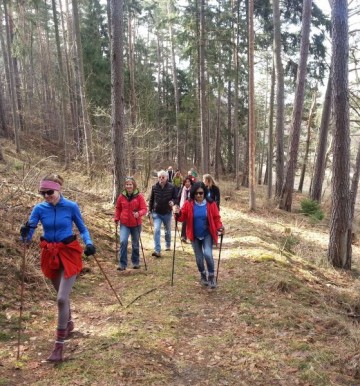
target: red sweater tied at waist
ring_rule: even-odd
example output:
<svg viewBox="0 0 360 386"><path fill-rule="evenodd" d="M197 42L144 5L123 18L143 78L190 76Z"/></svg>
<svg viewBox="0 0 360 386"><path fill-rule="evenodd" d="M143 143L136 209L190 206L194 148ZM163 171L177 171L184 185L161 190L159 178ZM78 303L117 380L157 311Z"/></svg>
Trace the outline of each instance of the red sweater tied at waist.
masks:
<svg viewBox="0 0 360 386"><path fill-rule="evenodd" d="M68 244L65 244L61 242L48 242L45 240L41 240L40 245L42 250L41 255L41 268L44 275L50 279L54 279L57 278L60 272L60 268L64 267L64 275L66 279L74 275L78 275L82 269L82 257L83 249L78 241L75 240Z"/></svg>

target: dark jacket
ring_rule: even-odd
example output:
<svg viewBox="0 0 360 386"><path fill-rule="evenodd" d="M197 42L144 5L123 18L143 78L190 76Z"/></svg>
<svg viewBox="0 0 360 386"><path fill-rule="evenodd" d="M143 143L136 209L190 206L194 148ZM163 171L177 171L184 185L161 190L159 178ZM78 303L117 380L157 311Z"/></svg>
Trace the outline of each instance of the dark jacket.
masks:
<svg viewBox="0 0 360 386"><path fill-rule="evenodd" d="M220 192L219 188L215 185L211 185L213 186L210 188L208 188L209 192L209 197L213 199L216 203L219 210L220 208Z"/></svg>
<svg viewBox="0 0 360 386"><path fill-rule="evenodd" d="M172 208L169 204L169 201L176 203L176 190L174 186L167 181L163 189L158 181L152 188L150 197L149 202L149 211L151 212L153 211L159 214L167 214L172 212Z"/></svg>

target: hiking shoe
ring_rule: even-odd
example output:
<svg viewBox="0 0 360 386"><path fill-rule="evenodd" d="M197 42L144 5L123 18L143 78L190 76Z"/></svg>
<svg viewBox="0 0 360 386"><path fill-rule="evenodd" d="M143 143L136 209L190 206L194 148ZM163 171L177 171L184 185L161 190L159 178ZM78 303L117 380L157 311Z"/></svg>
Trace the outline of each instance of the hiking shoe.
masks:
<svg viewBox="0 0 360 386"><path fill-rule="evenodd" d="M152 253L152 257L153 256L157 258L160 258L161 256L161 254L155 251Z"/></svg>
<svg viewBox="0 0 360 386"><path fill-rule="evenodd" d="M216 280L214 276L209 276L209 285L211 289L215 289L217 287Z"/></svg>
<svg viewBox="0 0 360 386"><path fill-rule="evenodd" d="M187 239L185 238L181 238L181 242L186 243L187 243Z"/></svg>
<svg viewBox="0 0 360 386"><path fill-rule="evenodd" d="M208 280L207 279L206 272L202 272L204 273L201 273L200 282L200 284L204 286L208 286L209 284Z"/></svg>
<svg viewBox="0 0 360 386"><path fill-rule="evenodd" d="M122 267L121 266L117 267L117 270L121 271L125 271L126 269L126 267Z"/></svg>
<svg viewBox="0 0 360 386"><path fill-rule="evenodd" d="M140 269L140 265L135 265L131 268L136 269Z"/></svg>
<svg viewBox="0 0 360 386"><path fill-rule="evenodd" d="M166 247L165 251L170 251L172 249L170 247Z"/></svg>

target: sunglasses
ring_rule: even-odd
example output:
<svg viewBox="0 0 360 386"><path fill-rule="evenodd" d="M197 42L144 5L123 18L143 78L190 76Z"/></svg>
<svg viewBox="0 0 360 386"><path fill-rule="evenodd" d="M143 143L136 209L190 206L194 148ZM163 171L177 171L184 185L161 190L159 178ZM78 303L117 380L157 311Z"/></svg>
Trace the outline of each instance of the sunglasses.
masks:
<svg viewBox="0 0 360 386"><path fill-rule="evenodd" d="M49 190L45 191L41 191L39 192L42 196L46 197L44 196L46 195L50 196L54 194L54 190Z"/></svg>
<svg viewBox="0 0 360 386"><path fill-rule="evenodd" d="M195 192L195 195L204 195L204 192L202 191L199 191Z"/></svg>

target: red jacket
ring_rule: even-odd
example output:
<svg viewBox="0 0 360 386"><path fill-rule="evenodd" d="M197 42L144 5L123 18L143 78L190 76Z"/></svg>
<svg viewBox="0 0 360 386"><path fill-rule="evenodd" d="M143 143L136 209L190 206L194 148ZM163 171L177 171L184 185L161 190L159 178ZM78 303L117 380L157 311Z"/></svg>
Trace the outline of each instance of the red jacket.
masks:
<svg viewBox="0 0 360 386"><path fill-rule="evenodd" d="M217 246L218 240L218 229L222 227L221 219L218 208L215 202L207 202L207 216L209 228L210 233L214 242ZM194 202L194 200L186 201L181 209L179 217L176 219L181 222L186 221L186 235L189 240L194 241L194 221L193 217L194 209Z"/></svg>
<svg viewBox="0 0 360 386"><path fill-rule="evenodd" d="M147 213L147 206L143 195L136 190L132 196L128 197L125 190L119 195L116 203L114 219L116 221L120 221L120 223L128 227L134 227L142 223L141 217ZM133 214L134 210L139 213L139 217L135 218Z"/></svg>
<svg viewBox="0 0 360 386"><path fill-rule="evenodd" d="M65 279L74 275L78 275L82 269L82 257L83 249L77 240L75 240L69 244L65 244L61 242L48 242L45 240L41 240L40 245L42 250L41 255L41 268L45 276L51 279L57 278L60 272L61 265L63 266Z"/></svg>

